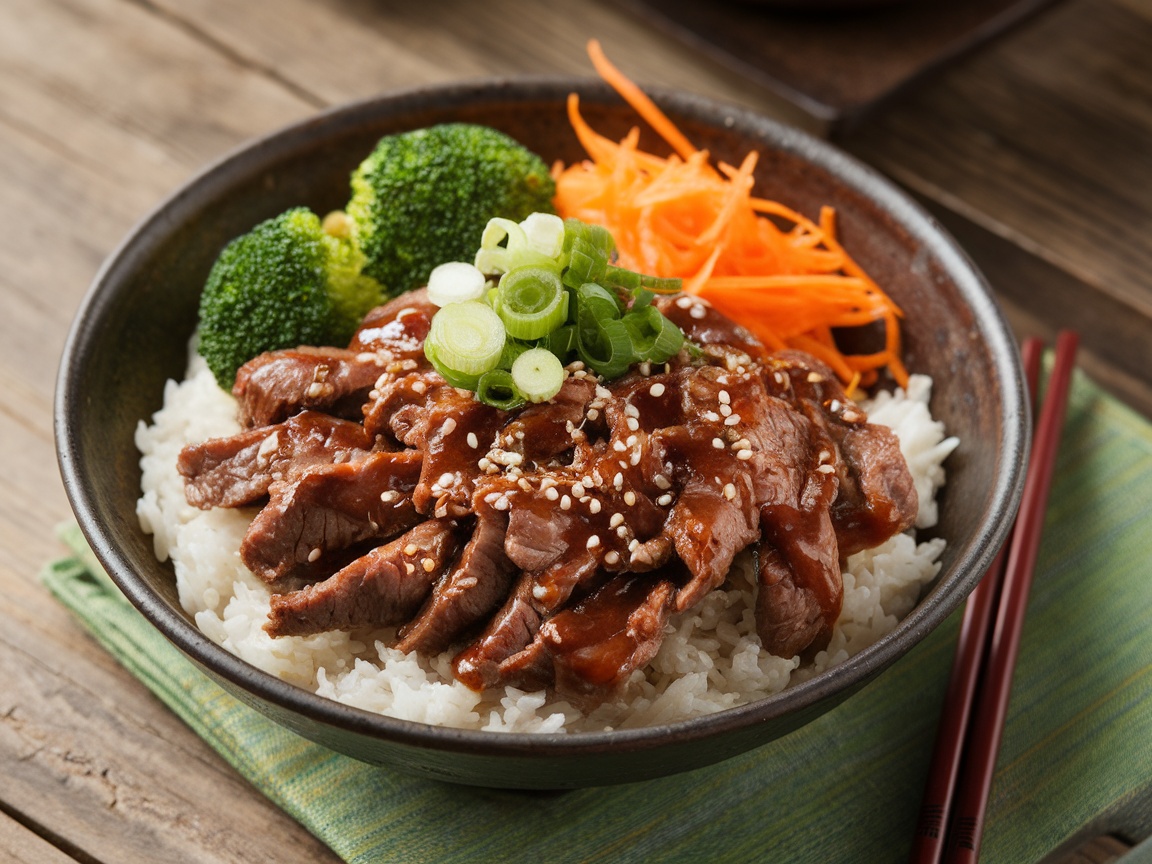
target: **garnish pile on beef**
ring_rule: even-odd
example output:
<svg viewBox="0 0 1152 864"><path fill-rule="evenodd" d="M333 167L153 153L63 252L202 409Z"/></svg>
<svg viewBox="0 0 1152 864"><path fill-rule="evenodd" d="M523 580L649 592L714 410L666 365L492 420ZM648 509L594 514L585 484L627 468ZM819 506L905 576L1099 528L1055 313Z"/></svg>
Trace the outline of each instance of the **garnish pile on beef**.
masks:
<svg viewBox="0 0 1152 864"><path fill-rule="evenodd" d="M751 546L758 570L757 626L765 650L781 656L810 656L827 645L842 602L841 566L847 555L882 542L913 524L917 495L893 433L870 423L823 362L798 351L768 353L749 333L690 296L660 299L660 308L698 347L654 368L642 364L610 383L575 364L554 399L511 412L500 411L447 384L425 360L421 346L436 308L414 291L370 313L347 349L304 348L261 355L240 370L234 390L246 432L186 447L179 461L189 502L203 509L263 504L240 548L244 563L273 590L267 631L274 636L306 635L337 629L395 626L397 648L431 654L453 649L455 676L474 690L510 685L531 689L549 687L577 701L593 702L610 695L657 653L670 616L689 609L725 581L735 556Z"/></svg>

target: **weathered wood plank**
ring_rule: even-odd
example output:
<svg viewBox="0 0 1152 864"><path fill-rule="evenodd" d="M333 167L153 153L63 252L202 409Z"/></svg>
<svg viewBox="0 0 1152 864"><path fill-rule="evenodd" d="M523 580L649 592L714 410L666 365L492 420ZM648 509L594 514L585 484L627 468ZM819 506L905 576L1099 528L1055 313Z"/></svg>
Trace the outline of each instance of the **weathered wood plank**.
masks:
<svg viewBox="0 0 1152 864"><path fill-rule="evenodd" d="M0 859L11 864L75 864L75 859L65 854L53 845L0 811Z"/></svg>
<svg viewBox="0 0 1152 864"><path fill-rule="evenodd" d="M1152 233L1152 98L1152 14L1146 1L1071 0L1014 34L916 90L842 143L923 197L971 247L978 262L990 271L1011 269L1016 279L995 281L997 289L1015 305L1050 328L1087 323L1084 344L1115 377L1149 385L1147 345L1152 328L1152 245L1146 241ZM1036 259L1031 271L1014 263L1005 269L984 233L1015 256ZM1124 324L1129 337L1095 325L1094 319ZM1057 272L1063 285L1053 291L1046 276Z"/></svg>

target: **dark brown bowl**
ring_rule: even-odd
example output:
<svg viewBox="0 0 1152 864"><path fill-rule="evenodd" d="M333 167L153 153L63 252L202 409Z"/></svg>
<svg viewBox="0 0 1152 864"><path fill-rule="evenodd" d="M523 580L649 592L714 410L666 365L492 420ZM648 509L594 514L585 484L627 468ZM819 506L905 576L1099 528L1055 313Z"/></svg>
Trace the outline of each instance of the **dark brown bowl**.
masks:
<svg viewBox="0 0 1152 864"><path fill-rule="evenodd" d="M457 783L516 788L576 787L641 780L710 764L783 736L838 704L903 655L963 602L1004 540L1020 495L1029 421L1016 345L983 279L963 252L917 205L878 174L825 143L752 113L688 95L657 91L653 94L694 142L735 165L750 147L761 151L756 179L762 191L814 216L824 203L837 207L844 244L906 311L906 365L935 377L932 410L962 442L948 463L950 481L941 493L939 534L949 539L941 573L919 604L889 636L843 664L805 683L753 704L663 727L583 734L502 734L439 728L385 717L323 699L250 666L204 637L178 603L172 567L158 562L134 512L141 480L133 428L161 406L164 382L184 375L186 343L195 326L198 295L215 256L226 241L292 205L307 204L320 213L345 204L350 172L383 134L450 120L481 122L504 130L550 160L583 157L563 111L566 95L576 89L591 125L614 137L635 123L634 115L600 83L580 80L535 79L473 83L400 93L332 110L243 147L188 182L137 227L105 264L78 312L61 362L56 403L56 438L63 480L80 525L97 556L126 595L158 629L228 691L274 720L323 745L359 759Z"/></svg>

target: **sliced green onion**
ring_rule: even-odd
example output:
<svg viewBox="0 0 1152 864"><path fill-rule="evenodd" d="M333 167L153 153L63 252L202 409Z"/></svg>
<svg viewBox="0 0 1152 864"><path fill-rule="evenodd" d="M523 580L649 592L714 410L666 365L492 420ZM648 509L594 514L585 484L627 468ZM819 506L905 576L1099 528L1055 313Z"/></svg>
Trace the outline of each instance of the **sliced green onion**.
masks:
<svg viewBox="0 0 1152 864"><path fill-rule="evenodd" d="M493 217L487 224L482 234L480 247L474 260L474 266L484 273L504 273L518 266L557 264L553 258L536 250L521 224L502 217Z"/></svg>
<svg viewBox="0 0 1152 864"><path fill-rule="evenodd" d="M641 285L646 289L657 294L674 294L681 292L683 280L678 277L661 277L645 274L641 274Z"/></svg>
<svg viewBox="0 0 1152 864"><path fill-rule="evenodd" d="M434 347L426 340L424 346L424 354L439 374L444 378L447 383L454 387L473 391L477 388L480 376L465 374L449 368L439 361L436 356Z"/></svg>
<svg viewBox="0 0 1152 864"><path fill-rule="evenodd" d="M531 248L536 251L553 259L558 259L562 253L565 235L565 221L555 214L536 212L531 214L519 223L525 234Z"/></svg>
<svg viewBox="0 0 1152 864"><path fill-rule="evenodd" d="M528 401L536 403L549 400L559 392L565 377L563 367L559 359L551 352L544 348L533 348L521 354L511 367L511 376L515 386Z"/></svg>
<svg viewBox="0 0 1152 864"><path fill-rule="evenodd" d="M465 262L449 262L437 266L431 271L428 281L428 298L434 305L442 307L452 303L481 299L485 294L486 276L472 264Z"/></svg>
<svg viewBox="0 0 1152 864"><path fill-rule="evenodd" d="M575 219L567 219L565 223L564 251L567 256L567 268L564 273L563 280L565 285L576 288L585 283L599 283L603 281L610 261L615 249L615 245L610 233L601 226L587 224Z"/></svg>
<svg viewBox="0 0 1152 864"><path fill-rule="evenodd" d="M510 369L517 358L526 351L534 346L512 339L507 339L497 368L506 369Z"/></svg>
<svg viewBox="0 0 1152 864"><path fill-rule="evenodd" d="M475 390L478 401L501 410L513 410L522 406L525 402L524 396L520 393L515 384L512 375L508 370L494 369L482 374Z"/></svg>
<svg viewBox="0 0 1152 864"><path fill-rule="evenodd" d="M569 355L575 350L577 345L576 326L572 324L568 324L553 331L541 341L540 347L544 347L551 352L564 364L567 360Z"/></svg>
<svg viewBox="0 0 1152 864"><path fill-rule="evenodd" d="M655 307L648 305L639 310L629 312L622 320L630 335L635 360L663 363L678 352L684 341L684 333Z"/></svg>
<svg viewBox="0 0 1152 864"><path fill-rule="evenodd" d="M577 337L579 357L591 368L599 374L609 379L617 378L625 372L634 360L631 338L627 327L619 319L596 322L588 326L578 325Z"/></svg>
<svg viewBox="0 0 1152 864"><path fill-rule="evenodd" d="M557 267L525 266L516 268L504 274L499 282L495 308L509 335L518 339L539 339L560 326L568 319L568 295L562 284Z"/></svg>
<svg viewBox="0 0 1152 864"><path fill-rule="evenodd" d="M453 371L473 375L479 375L495 367L500 360L506 337L505 327L496 312L483 302L474 300L450 304L438 310L433 317L428 335L425 341L426 347L431 344L434 356L442 365Z"/></svg>

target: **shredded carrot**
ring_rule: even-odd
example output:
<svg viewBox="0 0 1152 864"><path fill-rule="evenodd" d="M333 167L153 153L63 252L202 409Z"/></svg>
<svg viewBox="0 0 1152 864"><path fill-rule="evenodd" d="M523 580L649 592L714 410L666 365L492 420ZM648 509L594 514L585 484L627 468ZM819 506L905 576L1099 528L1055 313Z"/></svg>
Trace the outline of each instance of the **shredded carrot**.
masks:
<svg viewBox="0 0 1152 864"><path fill-rule="evenodd" d="M806 350L825 361L848 387L868 386L884 368L901 387L907 384L907 372L900 358L899 308L851 257L837 239L835 211L824 206L816 222L782 203L754 195L757 152L749 152L738 166L712 162L709 151L698 149L641 89L609 62L596 39L588 42L588 53L597 72L673 150L668 157L642 151L636 126L618 143L594 131L581 116L577 94L568 96L568 118L588 158L568 166L557 163L552 170L557 184L556 204L559 214L603 225L615 238L621 265L655 275L683 278L683 290L701 297L757 334L770 350L791 347ZM851 354L843 352L832 332L861 327L883 327L883 347L871 354Z"/></svg>

